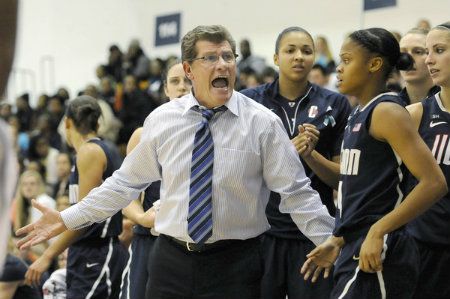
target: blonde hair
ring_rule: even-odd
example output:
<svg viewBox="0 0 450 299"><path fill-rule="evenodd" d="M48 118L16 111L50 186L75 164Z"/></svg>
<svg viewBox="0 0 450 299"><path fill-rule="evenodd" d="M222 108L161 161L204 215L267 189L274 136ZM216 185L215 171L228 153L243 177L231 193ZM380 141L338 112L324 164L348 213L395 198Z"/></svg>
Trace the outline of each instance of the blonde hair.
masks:
<svg viewBox="0 0 450 299"><path fill-rule="evenodd" d="M333 56L331 52L330 48L328 44L327 38L324 36L320 35L316 37L316 40L321 40L323 44L324 48L325 55L330 61L333 60ZM315 44L316 46L316 43ZM317 49L317 46L316 47Z"/></svg>
<svg viewBox="0 0 450 299"><path fill-rule="evenodd" d="M28 209L29 205L25 202L29 199L26 199L23 195L22 191L23 185L23 180L28 177L32 177L36 179L39 185L38 195L45 193L45 186L44 181L40 173L34 170L26 170L20 176L16 191L15 200L15 204L14 227L14 231L22 227L30 222L30 217Z"/></svg>

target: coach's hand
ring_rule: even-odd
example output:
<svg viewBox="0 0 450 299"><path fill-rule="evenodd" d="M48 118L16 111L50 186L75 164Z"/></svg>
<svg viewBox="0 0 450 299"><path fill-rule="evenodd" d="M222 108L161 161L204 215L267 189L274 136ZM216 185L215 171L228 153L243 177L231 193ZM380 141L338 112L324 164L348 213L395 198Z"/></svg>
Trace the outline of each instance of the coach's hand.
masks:
<svg viewBox="0 0 450 299"><path fill-rule="evenodd" d="M344 243L343 238L331 236L325 242L318 246L307 255L307 259L301 268L300 272L304 277L305 280L308 280L311 276L311 280L313 283L317 281L322 271L324 271L324 278L328 277Z"/></svg>
<svg viewBox="0 0 450 299"><path fill-rule="evenodd" d="M32 206L40 211L42 215L39 220L24 227L23 227L16 231L16 235L20 236L24 234L28 234L24 238L20 239L17 243L17 247L21 249L26 249L32 246L48 240L64 232L67 228L64 223L58 211L49 208L39 203L34 199L32 201Z"/></svg>

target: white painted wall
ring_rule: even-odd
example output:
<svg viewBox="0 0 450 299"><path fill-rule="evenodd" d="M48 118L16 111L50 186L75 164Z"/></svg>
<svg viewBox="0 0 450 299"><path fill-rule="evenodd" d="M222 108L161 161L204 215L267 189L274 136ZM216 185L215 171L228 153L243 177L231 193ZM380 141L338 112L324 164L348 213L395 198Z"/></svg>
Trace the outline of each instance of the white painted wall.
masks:
<svg viewBox="0 0 450 299"><path fill-rule="evenodd" d="M181 27L182 35L197 25L204 24L221 24L227 27L236 40L247 38L251 39L253 52L265 57L267 62L271 62L275 40L279 32L289 26L300 26L310 31L312 35L323 34L328 37L333 53L337 56L343 37L350 32L357 29L377 26L403 33L415 25L418 19L424 17L430 19L433 25L449 20L450 0L397 0L397 7L380 9L362 13L362 0L271 0L253 0L249 1L219 0L212 1L198 0L190 1L174 0L20 0L18 37L14 67L15 71L11 77L8 91L9 99L27 90L32 91L33 97L42 92L54 93L56 87L67 86L73 95L89 83L96 83L95 68L98 64L106 62L108 45L116 42L124 51L132 38L139 38L147 54L152 57L166 57L171 54L179 54L179 45L153 48L156 16L182 12ZM52 67L45 58L49 56L54 63L54 79L49 76L50 72L44 70Z"/></svg>

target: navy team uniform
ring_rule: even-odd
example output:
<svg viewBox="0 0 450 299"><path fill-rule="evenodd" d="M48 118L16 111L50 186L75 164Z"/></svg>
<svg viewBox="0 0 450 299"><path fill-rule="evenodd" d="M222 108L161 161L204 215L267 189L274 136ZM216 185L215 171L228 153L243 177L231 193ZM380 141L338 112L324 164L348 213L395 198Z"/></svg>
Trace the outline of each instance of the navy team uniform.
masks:
<svg viewBox="0 0 450 299"><path fill-rule="evenodd" d="M444 197L434 204L432 207L409 224L407 228L410 233L417 241L420 254L420 274L414 298L419 299L445 299L450 298L450 276L449 272L450 266L450 193L447 193ZM423 110L423 114L419 128L419 133L432 152L447 180L447 186L450 182L450 148L449 144L450 126L450 114L446 111L441 102L438 94L422 101ZM417 181L413 177L414 185Z"/></svg>
<svg viewBox="0 0 450 299"><path fill-rule="evenodd" d="M402 228L385 235L382 255L383 265L383 270L376 273L367 273L360 271L358 264L359 252L362 244L371 226L401 203L405 196L406 182L404 175L406 168L400 159L394 152L388 143L380 141L372 137L369 132L373 110L380 102L394 102L401 105L401 99L393 93L385 93L376 97L362 109L355 108L350 117L344 135L341 154L340 180L338 194L338 206L334 236L343 236L345 244L335 266L334 273L335 285L331 298L368 298L372 299L381 298L390 298L394 299L411 298L418 278L418 270L419 257L417 247L412 237Z"/></svg>
<svg viewBox="0 0 450 299"><path fill-rule="evenodd" d="M150 229L136 224L133 229L133 239L129 251L129 258L127 266L122 277L122 281L120 299L136 299L145 298L146 288L149 274L149 268L151 264L151 259L149 259L149 254L153 247L153 245L156 240L156 236L154 236L150 233ZM144 211L146 211L152 207L154 202L160 198L160 181L151 184L145 191L143 206Z"/></svg>
<svg viewBox="0 0 450 299"><path fill-rule="evenodd" d="M402 102L403 105L406 106L411 104L411 101L407 92L406 88L405 86L398 94L398 96L401 98ZM431 97L432 96L440 91L440 87L438 86L433 86L429 91L428 90L427 97Z"/></svg>
<svg viewBox="0 0 450 299"><path fill-rule="evenodd" d="M93 298L102 299L114 299L119 297L121 275L126 263L127 253L123 245L119 242L118 237L122 230L122 214L119 212L113 216L100 223L96 223L86 228L83 234L69 248L67 263L67 299ZM95 138L87 141L99 145L103 150L107 158L107 167L103 174L103 180L110 176L121 165L117 162L120 161L100 138ZM78 171L75 163L69 179L69 198L72 205L78 203Z"/></svg>
<svg viewBox="0 0 450 299"><path fill-rule="evenodd" d="M262 282L262 298L273 299L289 297L290 298L328 298L332 288L332 281L331 276L328 280L321 279L314 284L304 281L299 271L305 260L307 254L316 247L308 238L301 233L288 214L283 214L279 211L280 195L272 191L266 210L266 214L271 227L263 236L263 245L265 265L265 270ZM347 99L342 95L320 87L314 84L308 84L306 94L293 101L289 101L280 95L278 79L271 83L262 85L255 88L240 91L245 95L264 105L280 117L288 134L290 139L298 135L298 125L308 123L315 125L320 132L320 137L315 149L330 161L333 156L339 155L343 132L351 109ZM333 199L333 190L318 178L307 165L303 163L306 173L311 181L311 186L319 193L323 203L327 206L330 215L335 215L335 207Z"/></svg>

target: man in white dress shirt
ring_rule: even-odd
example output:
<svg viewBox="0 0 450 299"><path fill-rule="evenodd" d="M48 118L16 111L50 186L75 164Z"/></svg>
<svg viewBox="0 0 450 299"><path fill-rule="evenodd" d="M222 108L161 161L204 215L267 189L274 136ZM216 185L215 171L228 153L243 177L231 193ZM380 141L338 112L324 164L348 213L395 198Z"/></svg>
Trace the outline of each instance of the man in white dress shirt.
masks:
<svg viewBox="0 0 450 299"><path fill-rule="evenodd" d="M29 235L19 242L19 246L26 247L56 235L67 229L77 229L103 220L129 204L152 182L161 180L161 205L155 221L155 229L161 234L152 253L156 257L151 266L147 288L147 298L259 298L262 265L258 237L270 227L264 212L271 190L281 194L280 212L289 213L302 232L317 245L325 241L331 234L335 222L321 202L318 193L311 188L295 149L285 133L281 120L268 109L234 90L236 75L236 44L228 31L223 26L199 26L186 34L182 41L182 59L185 72L193 85L193 92L181 98L173 100L154 110L146 119L141 141L125 160L120 169L79 203L60 213L34 204L45 214L41 220L18 231Z"/></svg>

